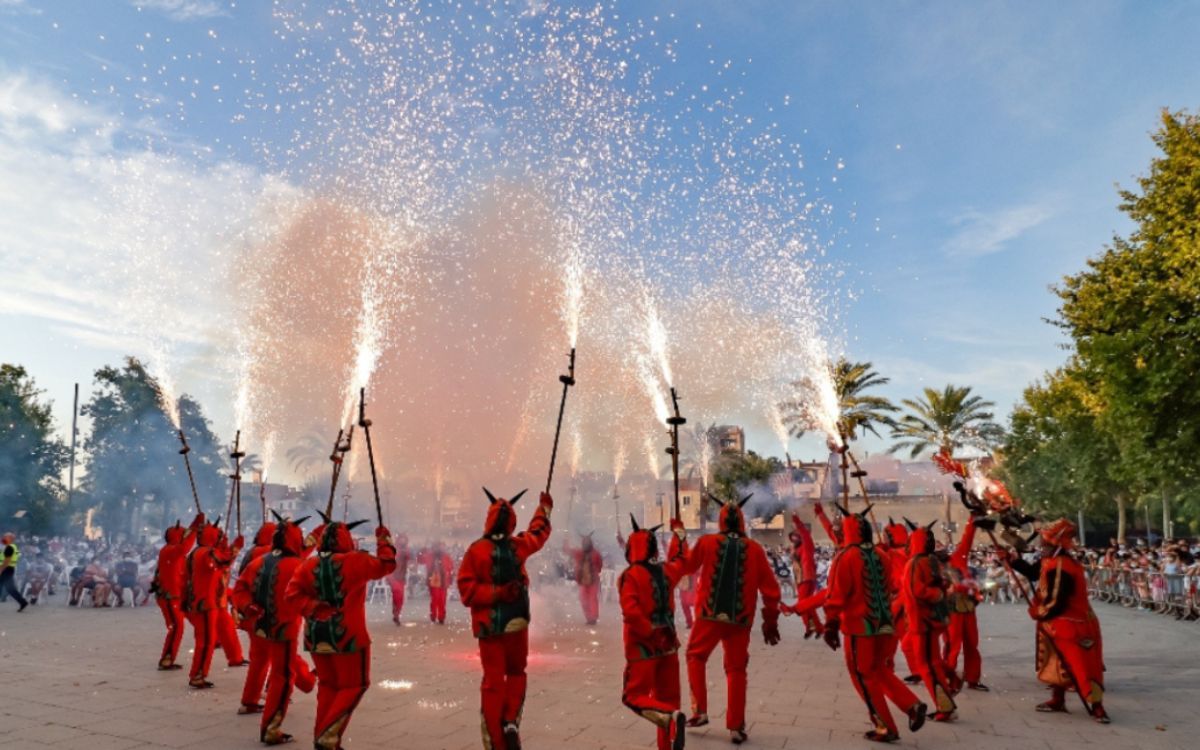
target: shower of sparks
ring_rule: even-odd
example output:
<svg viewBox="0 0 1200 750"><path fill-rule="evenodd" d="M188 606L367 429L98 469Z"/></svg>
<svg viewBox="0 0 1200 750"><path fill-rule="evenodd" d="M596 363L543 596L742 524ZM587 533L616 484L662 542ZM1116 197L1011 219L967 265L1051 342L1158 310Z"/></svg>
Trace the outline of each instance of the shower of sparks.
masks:
<svg viewBox="0 0 1200 750"><path fill-rule="evenodd" d="M785 455L788 451L789 442L790 438L788 430L784 423L782 413L778 404L773 402L769 405L767 415L769 426L774 433L780 444L780 449Z"/></svg>
<svg viewBox="0 0 1200 750"><path fill-rule="evenodd" d="M644 449L647 461L648 469L652 477L657 480L661 474L660 453L662 449L657 443L654 436L646 434L644 442Z"/></svg>
<svg viewBox="0 0 1200 750"><path fill-rule="evenodd" d="M625 441L619 441L613 457L612 471L614 478L614 485L619 484L626 468L628 456Z"/></svg>
<svg viewBox="0 0 1200 750"><path fill-rule="evenodd" d="M416 683L406 680L399 680L385 679L377 683L379 687L386 690L405 691L411 691Z"/></svg>
<svg viewBox="0 0 1200 750"><path fill-rule="evenodd" d="M578 340L580 321L583 309L584 279L584 262L581 251L573 244L564 263L563 271L564 273L562 299L562 313L570 347L575 348Z"/></svg>
<svg viewBox="0 0 1200 750"><path fill-rule="evenodd" d="M260 454L261 472L261 482L265 484L267 480L268 472L272 467L275 455L277 439L277 433L272 430L267 433L263 441Z"/></svg>

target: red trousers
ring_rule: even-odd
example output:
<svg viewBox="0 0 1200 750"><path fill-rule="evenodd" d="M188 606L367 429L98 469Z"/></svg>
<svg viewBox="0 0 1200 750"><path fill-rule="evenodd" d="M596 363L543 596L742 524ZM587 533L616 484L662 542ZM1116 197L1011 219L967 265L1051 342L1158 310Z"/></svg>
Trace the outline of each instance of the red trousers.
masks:
<svg viewBox="0 0 1200 750"><path fill-rule="evenodd" d="M480 660L483 671L481 686L481 711L483 716L484 746L498 749L506 747L502 726L507 723L520 723L526 691L527 680L526 669L528 650L528 629L518 631L479 639Z"/></svg>
<svg viewBox="0 0 1200 750"><path fill-rule="evenodd" d="M845 658L852 683L861 698L867 706L870 718L878 731L896 734L898 730L888 705L889 700L905 713L918 703L918 698L895 674L890 663L895 650L895 637L891 635L858 636L848 635L844 644Z"/></svg>
<svg viewBox="0 0 1200 750"><path fill-rule="evenodd" d="M268 640L250 633L249 662L241 699L242 706L254 706L258 705L263 693L269 667Z"/></svg>
<svg viewBox="0 0 1200 750"><path fill-rule="evenodd" d="M945 658L946 668L951 672L956 671L959 653L963 653L963 680L968 683L978 683L981 678L981 656L979 650L979 640L976 613L951 613Z"/></svg>
<svg viewBox="0 0 1200 750"><path fill-rule="evenodd" d="M599 619L600 605L600 584L597 582L589 585L580 584L578 587L579 598L583 614L586 621L590 624L594 623Z"/></svg>
<svg viewBox="0 0 1200 750"><path fill-rule="evenodd" d="M446 614L447 589L444 587L430 589L430 619L435 622L444 623Z"/></svg>
<svg viewBox="0 0 1200 750"><path fill-rule="evenodd" d="M905 635L905 653L911 667L917 675L921 677L932 699L935 711L944 713L953 711L957 708L952 696L952 683L939 646L940 631L925 630L921 632L915 632L910 629Z"/></svg>
<svg viewBox="0 0 1200 750"><path fill-rule="evenodd" d="M357 652L346 654L313 654L317 677L317 703L314 730L314 746L323 750L336 750L341 747L341 740L345 733L354 710L369 687L370 647L366 646Z"/></svg>
<svg viewBox="0 0 1200 750"><path fill-rule="evenodd" d="M294 686L309 693L315 685L315 677L302 657L297 653L297 642L257 639L262 641L269 666L269 677L266 687L266 695L260 729L260 740L265 742L277 740L282 733L281 726L286 715ZM252 663L254 645L252 641Z"/></svg>
<svg viewBox="0 0 1200 750"><path fill-rule="evenodd" d="M673 653L662 657L627 662L624 673L622 701L627 707L656 725L658 750L670 750L670 723L673 713L680 708L680 684L678 655Z"/></svg>
<svg viewBox="0 0 1200 750"><path fill-rule="evenodd" d="M195 642L189 676L191 680L207 678L216 644L218 614L216 610L210 609L202 612L191 612L186 615L193 628Z"/></svg>
<svg viewBox="0 0 1200 750"><path fill-rule="evenodd" d="M689 686L692 698L692 709L694 714L707 714L706 662L718 643L722 644L727 685L727 703L726 725L729 730L744 729L747 680L748 653L751 628L711 620L697 619L691 631L686 652L686 658Z"/></svg>
<svg viewBox="0 0 1200 750"><path fill-rule="evenodd" d="M168 667L175 663L184 633L184 617L179 599L156 597L157 603L163 615L167 631L159 663L159 667Z"/></svg>
<svg viewBox="0 0 1200 750"><path fill-rule="evenodd" d="M222 650L230 666L242 663L245 659L236 624L227 606L222 606L217 609L217 636Z"/></svg>
<svg viewBox="0 0 1200 750"><path fill-rule="evenodd" d="M1050 623L1040 623L1041 636L1049 639L1079 696L1090 711L1094 704L1103 702L1104 686L1104 666L1098 628L1084 623L1076 624L1061 619ZM1091 643L1090 647L1085 648L1083 642Z"/></svg>
<svg viewBox="0 0 1200 750"><path fill-rule="evenodd" d="M394 620L399 618L403 608L405 596L406 583L396 581L389 576L387 579L391 590L392 602L392 614Z"/></svg>
<svg viewBox="0 0 1200 750"><path fill-rule="evenodd" d="M693 614L695 606L696 595L694 587L684 591L680 591L680 607L684 616L686 626L689 630L693 625Z"/></svg>

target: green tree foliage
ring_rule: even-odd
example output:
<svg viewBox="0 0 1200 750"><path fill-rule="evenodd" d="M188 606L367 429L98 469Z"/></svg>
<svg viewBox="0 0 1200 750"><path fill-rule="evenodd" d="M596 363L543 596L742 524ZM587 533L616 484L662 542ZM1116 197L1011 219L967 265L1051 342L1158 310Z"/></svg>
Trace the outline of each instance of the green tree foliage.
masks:
<svg viewBox="0 0 1200 750"><path fill-rule="evenodd" d="M889 448L890 454L907 450L911 458L916 458L923 453L944 451L953 454L965 446L987 452L1003 437L1003 429L994 422L993 403L971 393L971 387L947 385L940 391L925 387L923 397L915 400L906 399L901 402L909 411L893 426L892 438L898 441Z"/></svg>
<svg viewBox="0 0 1200 750"><path fill-rule="evenodd" d="M769 485L771 477L785 468L783 462L775 457L763 457L751 450L743 454L737 453L725 453L715 461L712 470L712 493L721 501L736 500L751 491L755 492L754 505L748 507L747 517L770 519L784 509L784 504L780 502ZM708 512L715 515L717 508L709 508Z"/></svg>
<svg viewBox="0 0 1200 750"><path fill-rule="evenodd" d="M834 387L838 399L840 415L839 426L849 440L854 440L865 431L878 436L877 426L893 426L891 414L899 409L887 398L867 392L873 389L887 384L890 379L877 374L871 362L851 362L842 357L833 366ZM800 396L794 400L783 402L780 406L784 423L793 435L799 437L816 427L816 421L812 413L815 400L815 385L809 377L792 383L792 387Z"/></svg>
<svg viewBox="0 0 1200 750"><path fill-rule="evenodd" d="M164 410L162 393L159 385L137 359L127 358L124 367L104 367L95 372L96 391L81 412L92 420L92 430L83 446L88 456L88 472L81 486L96 514L93 521L110 534L140 535L142 525L157 529L194 512L188 480L179 449L177 433ZM192 449L190 456L202 507L211 517L224 511L226 459L197 403L188 397L179 398L181 423Z"/></svg>
<svg viewBox="0 0 1200 750"><path fill-rule="evenodd" d="M1067 277L1056 291L1061 301L1058 324L1072 337L1081 366L1089 372L1107 408L1100 425L1117 444L1131 475L1126 480L1157 486L1189 504L1192 518L1200 508L1200 468L1195 459L1200 451L1200 337L1200 116L1165 111L1153 139L1162 154L1151 162L1149 174L1138 180L1138 190L1122 190L1120 207L1136 225L1127 237L1118 237L1080 273Z"/></svg>
<svg viewBox="0 0 1200 750"><path fill-rule="evenodd" d="M24 511L22 527L30 532L43 533L62 529L66 524L65 490L60 479L68 460L68 449L52 435L53 424L50 403L39 401L40 393L24 368L3 363L0 367L0 520L0 527L9 527L17 513Z"/></svg>

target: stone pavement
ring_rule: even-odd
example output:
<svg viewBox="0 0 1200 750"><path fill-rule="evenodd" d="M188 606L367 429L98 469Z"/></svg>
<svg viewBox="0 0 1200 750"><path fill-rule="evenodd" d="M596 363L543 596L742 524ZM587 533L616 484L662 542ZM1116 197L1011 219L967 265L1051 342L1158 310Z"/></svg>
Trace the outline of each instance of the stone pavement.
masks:
<svg viewBox="0 0 1200 750"><path fill-rule="evenodd" d="M69 610L60 595L18 615L12 602L0 605L0 747L111 750L163 748L257 748L257 717L235 716L244 670L226 668L219 650L214 662L213 691L190 691L184 673L154 670L163 631L158 609ZM985 679L994 692L962 694L957 724L929 724L917 735L904 734L900 746L927 748L958 746L1049 750L1194 747L1200 724L1200 626L1100 603L1109 673L1107 704L1115 722L1105 728L1086 719L1075 701L1068 716L1036 714L1032 707L1045 697L1032 675L1032 629L1021 606L986 606L981 610ZM441 628L422 619L425 600L408 602L402 627L392 625L382 603L372 605L374 648L372 683L347 734L346 749L400 748L442 750L480 747L475 651L463 607L451 601L451 622ZM653 747L653 728L620 705L620 631L616 606L606 602L600 628L580 628L574 592L565 586L541 587L535 602L532 659L523 733L528 750L568 746L573 750ZM750 661L749 748L868 747L860 734L868 728L865 711L846 678L842 658L819 642L802 640L798 620L783 620L784 643L771 650L756 636ZM688 748L731 748L723 729L724 682L716 653L710 665L713 727L689 735ZM308 748L314 696L298 694L285 726Z"/></svg>

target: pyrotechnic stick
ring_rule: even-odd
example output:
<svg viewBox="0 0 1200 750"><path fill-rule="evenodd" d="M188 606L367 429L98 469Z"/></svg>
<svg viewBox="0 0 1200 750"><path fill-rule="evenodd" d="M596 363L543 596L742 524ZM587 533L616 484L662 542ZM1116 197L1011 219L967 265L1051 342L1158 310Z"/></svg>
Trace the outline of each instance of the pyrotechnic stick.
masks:
<svg viewBox="0 0 1200 750"><path fill-rule="evenodd" d="M241 535L240 482L240 460L246 454L240 450L240 429L235 432L235 439L232 451L229 455L233 462L234 466L233 474L229 475L231 481L230 496L225 516L226 520L226 533L229 529L231 516L234 509L234 503L236 497L237 531Z"/></svg>
<svg viewBox="0 0 1200 750"><path fill-rule="evenodd" d="M325 512L326 516L331 518L333 513L333 505L341 469L345 458L345 454L350 451L353 432L353 424L347 434L344 428L339 429L338 437L330 457L333 467L330 492ZM346 434L345 443L341 442L342 434Z"/></svg>
<svg viewBox="0 0 1200 750"><path fill-rule="evenodd" d="M360 389L360 404L358 425L363 428L366 438L370 468L373 486L375 504L377 512L378 525L383 527L383 516L375 463L373 455L373 447L371 439L370 427L373 422L365 417L365 387Z"/></svg>
<svg viewBox="0 0 1200 750"><path fill-rule="evenodd" d="M260 507L262 518L262 522L264 525L267 521L266 513L267 511L266 507L265 488L265 476L260 475Z"/></svg>
<svg viewBox="0 0 1200 750"><path fill-rule="evenodd" d="M868 507L868 513L875 528L879 529L879 524L875 516L864 479L867 475L866 471L862 470L855 457L851 451L847 447L845 454L853 464L854 470L851 474L858 481L864 502Z"/></svg>
<svg viewBox="0 0 1200 750"><path fill-rule="evenodd" d="M668 418L667 422L670 427L671 445L667 452L671 455L674 487L673 518L679 521L681 517L679 490L679 427L686 423L686 419L681 416L679 408L677 392L675 388L671 386L670 393L674 411L674 415Z"/></svg>
<svg viewBox="0 0 1200 750"><path fill-rule="evenodd" d="M569 353L569 368L567 374L559 376L559 380L563 385L562 393L551 457L546 486L546 494L550 493L565 408L566 401L569 388L575 384L575 379L574 375L576 350L573 346Z"/></svg>
<svg viewBox="0 0 1200 750"><path fill-rule="evenodd" d="M181 427L178 432L182 447L179 452L184 458L195 507L198 514L202 512L199 501L193 474L190 464L189 454L191 449L187 443L185 435Z"/></svg>

